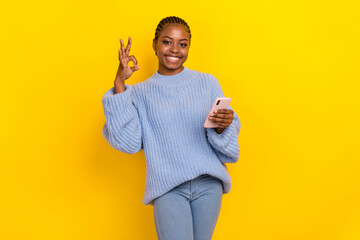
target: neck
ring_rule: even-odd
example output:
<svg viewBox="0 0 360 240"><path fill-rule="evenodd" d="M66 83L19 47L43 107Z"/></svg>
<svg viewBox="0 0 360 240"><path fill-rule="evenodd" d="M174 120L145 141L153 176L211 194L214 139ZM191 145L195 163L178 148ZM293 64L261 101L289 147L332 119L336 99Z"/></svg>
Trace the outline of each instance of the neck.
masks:
<svg viewBox="0 0 360 240"><path fill-rule="evenodd" d="M157 70L149 80L158 84L164 85L175 86L180 86L178 85L189 83L189 81L194 73L194 71L189 69L188 68L184 66L183 70L180 72L176 74L170 75L166 75L160 74Z"/></svg>
<svg viewBox="0 0 360 240"><path fill-rule="evenodd" d="M162 66L159 66L158 71L159 74L168 76L177 74L183 71L184 67L183 65L179 68L174 70L170 69L163 68Z"/></svg>

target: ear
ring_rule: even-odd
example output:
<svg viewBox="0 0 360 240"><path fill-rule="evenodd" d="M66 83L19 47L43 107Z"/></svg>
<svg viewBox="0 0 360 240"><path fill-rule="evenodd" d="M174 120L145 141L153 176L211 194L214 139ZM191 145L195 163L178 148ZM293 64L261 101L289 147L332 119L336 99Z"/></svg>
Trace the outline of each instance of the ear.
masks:
<svg viewBox="0 0 360 240"><path fill-rule="evenodd" d="M157 55L156 50L156 42L154 37L153 42L153 50L155 51L155 55Z"/></svg>

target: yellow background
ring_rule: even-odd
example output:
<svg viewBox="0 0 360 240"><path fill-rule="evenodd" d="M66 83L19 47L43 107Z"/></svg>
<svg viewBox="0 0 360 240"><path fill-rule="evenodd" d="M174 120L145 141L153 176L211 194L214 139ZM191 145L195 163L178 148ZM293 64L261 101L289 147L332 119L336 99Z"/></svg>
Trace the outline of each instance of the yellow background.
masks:
<svg viewBox="0 0 360 240"><path fill-rule="evenodd" d="M133 84L143 81L157 71L157 59L151 47L156 26L163 17L174 15L187 20L192 32L192 42L185 67L213 74L218 78L226 96L232 98L231 105L240 117L242 128L239 135L240 159L236 164L228 164L234 187L229 194L224 195L222 208L213 239L274 240L354 240L360 238L359 88L360 38L359 1L268 0L232 1L76 1L72 0L42 1L1 1L0 14L1 121L0 210L0 239L75 240L156 239L152 206L144 206L141 201L144 193L145 179L145 166L144 151L131 155L116 151L102 137L102 128L105 120L101 100L104 93L112 87L118 64L119 39L134 38L131 53L135 55L141 67L126 83Z"/></svg>

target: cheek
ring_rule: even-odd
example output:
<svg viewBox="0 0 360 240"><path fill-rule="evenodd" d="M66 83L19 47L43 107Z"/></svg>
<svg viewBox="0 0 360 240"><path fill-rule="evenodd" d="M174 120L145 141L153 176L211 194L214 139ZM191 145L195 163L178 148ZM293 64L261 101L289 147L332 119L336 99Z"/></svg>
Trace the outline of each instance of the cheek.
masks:
<svg viewBox="0 0 360 240"><path fill-rule="evenodd" d="M167 52L167 48L163 46L158 49L159 54L163 55Z"/></svg>
<svg viewBox="0 0 360 240"><path fill-rule="evenodd" d="M189 57L188 56L188 51L187 50L183 52L184 59L185 58Z"/></svg>

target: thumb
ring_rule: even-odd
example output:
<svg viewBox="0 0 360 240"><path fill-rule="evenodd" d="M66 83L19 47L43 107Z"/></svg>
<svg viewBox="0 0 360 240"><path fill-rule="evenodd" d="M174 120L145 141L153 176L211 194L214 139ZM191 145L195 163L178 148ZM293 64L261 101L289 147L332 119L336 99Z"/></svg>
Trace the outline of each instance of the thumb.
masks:
<svg viewBox="0 0 360 240"><path fill-rule="evenodd" d="M139 70L140 68L140 66L136 65L132 67L131 68L133 72Z"/></svg>

